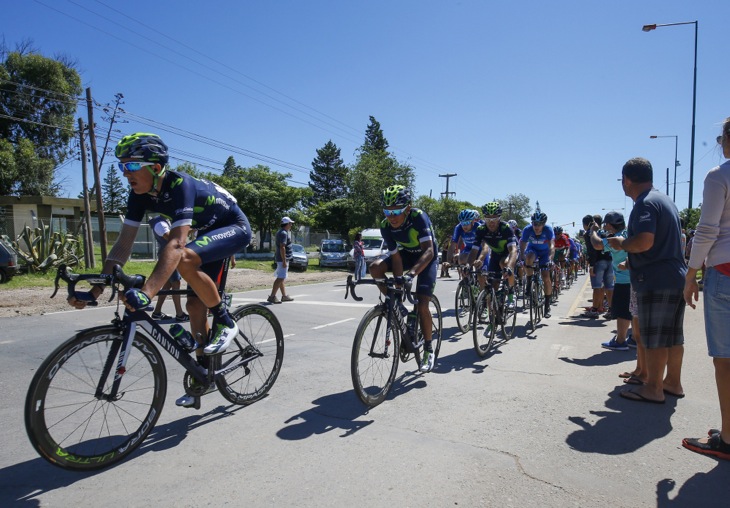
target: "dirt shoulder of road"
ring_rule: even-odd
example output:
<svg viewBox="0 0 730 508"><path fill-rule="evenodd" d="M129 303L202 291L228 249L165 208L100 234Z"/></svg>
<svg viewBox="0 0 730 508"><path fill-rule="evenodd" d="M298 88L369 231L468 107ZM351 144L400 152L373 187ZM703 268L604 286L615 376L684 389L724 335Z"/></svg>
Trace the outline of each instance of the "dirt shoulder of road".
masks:
<svg viewBox="0 0 730 508"><path fill-rule="evenodd" d="M55 298L51 299L53 288L26 288L8 290L0 287L0 318L19 316L30 316L72 309L66 302L65 289L61 288ZM227 288L229 292L236 292L271 287L274 280L274 274L250 269L230 269L228 276ZM290 272L287 281L287 286L342 280L346 278L347 272L343 270ZM110 294L108 289L99 301L99 305L116 305L116 301L112 302L106 302Z"/></svg>

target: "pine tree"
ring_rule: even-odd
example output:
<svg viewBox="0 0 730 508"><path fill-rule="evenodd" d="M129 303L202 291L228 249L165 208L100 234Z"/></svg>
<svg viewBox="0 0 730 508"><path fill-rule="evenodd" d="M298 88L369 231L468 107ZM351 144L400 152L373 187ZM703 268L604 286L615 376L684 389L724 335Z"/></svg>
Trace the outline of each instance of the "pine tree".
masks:
<svg viewBox="0 0 730 508"><path fill-rule="evenodd" d="M102 182L102 193L104 213L126 213L127 198L129 193L124 185L117 169L114 164L111 164Z"/></svg>
<svg viewBox="0 0 730 508"><path fill-rule="evenodd" d="M310 204L326 203L347 196L347 184L346 182L348 170L341 157L341 150L330 140L321 148L317 150L317 156L312 162L313 169L310 173L310 181L309 186L312 190L313 194Z"/></svg>
<svg viewBox="0 0 730 508"><path fill-rule="evenodd" d="M380 154L387 155L387 150L389 146L388 142L385 138L379 122L373 117L373 116L369 116L370 123L366 129L365 142L361 148L364 153L369 154Z"/></svg>

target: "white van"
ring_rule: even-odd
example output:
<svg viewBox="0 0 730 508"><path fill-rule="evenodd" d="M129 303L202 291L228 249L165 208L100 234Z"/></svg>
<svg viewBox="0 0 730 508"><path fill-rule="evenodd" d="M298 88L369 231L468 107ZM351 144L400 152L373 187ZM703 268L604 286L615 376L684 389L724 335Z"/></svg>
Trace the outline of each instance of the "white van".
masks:
<svg viewBox="0 0 730 508"><path fill-rule="evenodd" d="M372 228L374 229L366 229L361 232L364 245L364 254L366 265L368 266L381 255L387 252L387 248L384 243L380 230L380 229ZM354 249L351 249L348 254L347 260L349 269L353 271L355 266L354 259Z"/></svg>

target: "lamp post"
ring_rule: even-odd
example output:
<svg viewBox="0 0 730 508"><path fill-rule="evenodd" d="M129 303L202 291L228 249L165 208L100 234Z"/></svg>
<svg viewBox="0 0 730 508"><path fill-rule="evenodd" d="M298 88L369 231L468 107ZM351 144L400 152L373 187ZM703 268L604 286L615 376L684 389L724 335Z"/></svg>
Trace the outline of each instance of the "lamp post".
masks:
<svg viewBox="0 0 730 508"><path fill-rule="evenodd" d="M697 52L698 30L698 21L691 21L685 22L663 24L658 24L644 25L642 29L643 31L648 32L654 30L659 27L695 24L694 55L694 66L693 89L692 126L691 127L691 145L690 164L688 208L692 209L693 191L694 154L695 136L696 97L697 63Z"/></svg>
<svg viewBox="0 0 730 508"><path fill-rule="evenodd" d="M651 135L650 137L651 139L664 138L675 138L675 146L674 169L674 181L673 196L673 200L676 204L676 199L677 167L681 165L677 159L678 139L678 135Z"/></svg>

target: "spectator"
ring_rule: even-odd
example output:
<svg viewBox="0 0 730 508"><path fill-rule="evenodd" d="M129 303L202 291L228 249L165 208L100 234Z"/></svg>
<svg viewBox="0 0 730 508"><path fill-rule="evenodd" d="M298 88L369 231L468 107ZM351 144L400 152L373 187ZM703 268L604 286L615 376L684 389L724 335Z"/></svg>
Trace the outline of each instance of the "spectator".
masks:
<svg viewBox="0 0 730 508"><path fill-rule="evenodd" d="M684 349L683 323L685 304L683 296L684 280L686 269L680 248L681 230L677 208L667 196L653 187L653 171L650 162L643 158L635 158L628 161L622 168L622 186L626 195L635 201L629 220L627 238L617 237L609 238L608 243L612 248L625 250L628 254L631 284L635 288L637 299L641 340L646 349L647 382L643 385L620 392L621 397L635 401L657 403L664 403L666 395L684 397L681 381L681 371Z"/></svg>
<svg viewBox="0 0 730 508"><path fill-rule="evenodd" d="M364 254L364 244L362 240L362 234L358 232L355 236L353 244L353 252L355 264L355 268L354 273L356 282L365 276L366 270Z"/></svg>
<svg viewBox="0 0 730 508"><path fill-rule="evenodd" d="M446 237L441 245L441 267L440 278L451 278L449 270L451 265L448 261L448 256L450 248L451 242L451 237Z"/></svg>
<svg viewBox="0 0 730 508"><path fill-rule="evenodd" d="M598 226L601 222L601 216L586 215L583 219L583 227L585 231L583 236L589 270L591 285L593 290L592 299L592 306L587 309L583 316L592 318L596 318L603 312L609 310L604 307L604 299L608 299L608 295L606 295L606 288L610 288L612 294L613 289L613 280L614 278L610 252L597 251L593 246L591 240L591 229L594 225L597 231Z"/></svg>
<svg viewBox="0 0 730 508"><path fill-rule="evenodd" d="M292 301L294 299L286 294L285 281L288 274L288 265L293 255L291 246L292 242L290 232L294 221L287 216L281 219L281 227L276 236L275 259L277 266L275 273L276 277L271 294L267 300L270 303L277 304ZM281 292L281 301L276 296L277 290Z"/></svg>
<svg viewBox="0 0 730 508"><path fill-rule="evenodd" d="M168 219L162 216L156 216L149 221L149 225L158 244L158 253L164 249L168 242L169 236L171 229L171 225ZM189 321L189 316L182 309L180 295L172 295L172 298L176 312L175 319L179 322L184 322ZM174 270L168 280L162 288L162 290L179 290L180 286L181 276L178 270ZM155 308L151 316L152 318L158 320L167 319L170 317L162 312L162 308L167 295L162 294L158 296Z"/></svg>
<svg viewBox="0 0 730 508"><path fill-rule="evenodd" d="M625 251L613 249L609 244L608 239L614 237L621 237L626 238L627 232L624 217L621 213L613 211L607 213L603 221L605 229L608 234L607 238L601 238L597 233L598 227L594 224L591 228L591 236L592 246L598 251L610 250L612 257L612 267L615 278L611 310L612 314L617 320L617 332L616 337L607 342L602 343L602 347L612 350L628 350L629 346L626 342L628 330L632 317L629 309L630 303L630 275L623 262L627 259L627 255Z"/></svg>
<svg viewBox="0 0 730 508"><path fill-rule="evenodd" d="M693 246L685 281L684 296L686 303L695 309L699 288L695 275L704 261L706 266L705 283L703 291L705 328L709 354L713 359L717 389L720 403L721 427L719 431L711 431L706 438L685 438L682 443L684 447L699 453L730 460L730 335L727 330L730 323L730 231L730 160L711 170L705 178L701 214L694 237ZM718 139L724 158L730 159L730 118L726 118L721 135Z"/></svg>

